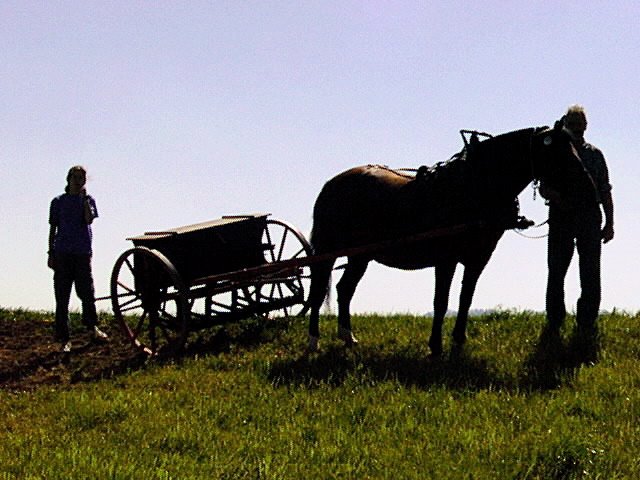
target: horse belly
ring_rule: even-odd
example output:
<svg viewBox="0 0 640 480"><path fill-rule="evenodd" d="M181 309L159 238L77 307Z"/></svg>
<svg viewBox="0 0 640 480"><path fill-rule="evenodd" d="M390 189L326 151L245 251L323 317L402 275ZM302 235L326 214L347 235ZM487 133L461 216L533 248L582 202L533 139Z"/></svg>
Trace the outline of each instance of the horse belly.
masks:
<svg viewBox="0 0 640 480"><path fill-rule="evenodd" d="M393 250L386 250L374 256L373 260L386 266L406 270L416 270L435 266L439 263L451 261L458 261L461 252L454 246L456 242L452 242L451 239L445 240L438 240L420 241L404 245Z"/></svg>

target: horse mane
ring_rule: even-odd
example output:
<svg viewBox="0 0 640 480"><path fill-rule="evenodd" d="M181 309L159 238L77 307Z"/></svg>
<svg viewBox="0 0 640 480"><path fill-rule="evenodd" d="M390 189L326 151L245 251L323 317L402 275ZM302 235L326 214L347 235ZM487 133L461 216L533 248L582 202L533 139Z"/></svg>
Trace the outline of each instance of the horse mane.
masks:
<svg viewBox="0 0 640 480"><path fill-rule="evenodd" d="M549 130L547 126L540 127L531 127L512 131L493 136L480 140L476 138L470 142L466 142L463 148L448 159L444 161L437 162L431 166L424 165L415 170L415 177L417 181L428 182L438 177L445 172L452 171L460 172L470 167L481 167L489 158L494 158L496 148L506 143L511 143L518 142L523 137L532 137L541 132Z"/></svg>
<svg viewBox="0 0 640 480"><path fill-rule="evenodd" d="M394 175L420 182L430 182L444 175L448 176L455 172L460 175L471 165L486 161L486 157L493 154L492 150L498 145L508 142L513 142L523 136L531 136L550 129L546 126L541 127L531 127L512 131L493 136L486 134L487 138L482 140L472 137L472 141L466 142L462 149L446 160L440 161L430 166L422 165L417 168L392 168L387 165L377 164L369 164L366 168L382 170Z"/></svg>

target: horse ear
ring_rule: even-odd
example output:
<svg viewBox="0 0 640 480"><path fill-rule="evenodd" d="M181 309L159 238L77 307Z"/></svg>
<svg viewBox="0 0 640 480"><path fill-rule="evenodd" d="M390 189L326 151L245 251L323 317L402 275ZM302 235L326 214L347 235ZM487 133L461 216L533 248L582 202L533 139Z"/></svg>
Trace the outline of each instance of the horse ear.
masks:
<svg viewBox="0 0 640 480"><path fill-rule="evenodd" d="M427 179L429 171L428 167L427 167L423 165L418 168L418 169L416 173L416 180L419 181L423 182Z"/></svg>

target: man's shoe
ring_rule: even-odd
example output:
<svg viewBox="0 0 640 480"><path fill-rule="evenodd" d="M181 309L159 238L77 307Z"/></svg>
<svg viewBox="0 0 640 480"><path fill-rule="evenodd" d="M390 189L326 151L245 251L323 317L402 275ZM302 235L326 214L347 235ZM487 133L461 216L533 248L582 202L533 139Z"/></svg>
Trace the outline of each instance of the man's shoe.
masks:
<svg viewBox="0 0 640 480"><path fill-rule="evenodd" d="M556 323L551 324L549 323L544 326L544 327L541 333L540 338L540 343L549 343L554 344L561 340L560 329L561 331L561 325Z"/></svg>
<svg viewBox="0 0 640 480"><path fill-rule="evenodd" d="M600 352L600 348L601 338L597 326L593 325L587 326L578 326L575 330L572 339L572 345L574 352L582 363L589 364L595 364L598 360Z"/></svg>
<svg viewBox="0 0 640 480"><path fill-rule="evenodd" d="M66 343L63 343L61 351L63 352L61 353L70 353L72 348L72 344L71 341L67 341Z"/></svg>
<svg viewBox="0 0 640 480"><path fill-rule="evenodd" d="M96 326L94 326L93 329L92 338L95 340L107 340L110 338L109 337L105 332L101 330Z"/></svg>

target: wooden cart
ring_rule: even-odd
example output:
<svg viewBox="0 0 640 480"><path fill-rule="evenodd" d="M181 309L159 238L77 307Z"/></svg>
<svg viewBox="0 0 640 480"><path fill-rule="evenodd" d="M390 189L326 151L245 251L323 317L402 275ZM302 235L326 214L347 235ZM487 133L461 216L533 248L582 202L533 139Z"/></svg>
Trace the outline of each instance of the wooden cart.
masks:
<svg viewBox="0 0 640 480"><path fill-rule="evenodd" d="M310 266L304 261L313 252L306 238L293 226L285 222L269 218L267 213L250 215L228 216L208 222L153 232L130 238L135 247L124 252L115 263L111 279L111 301L115 317L135 347L151 355L175 352L183 347L190 332L257 315L304 315L309 307Z"/></svg>

